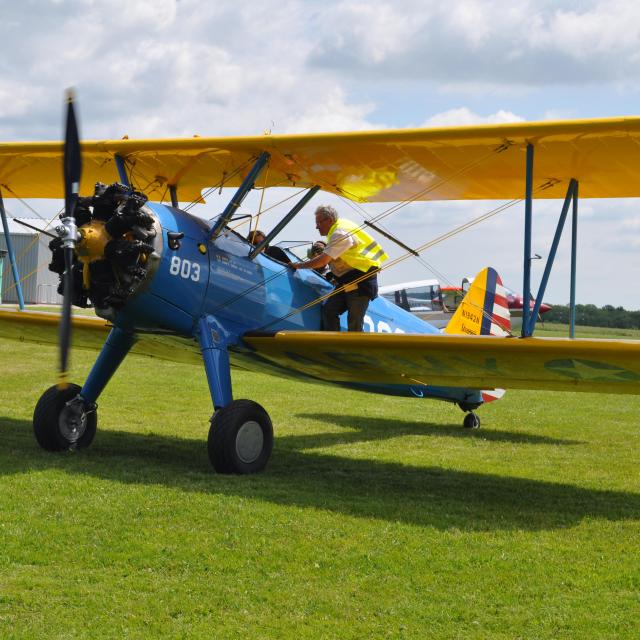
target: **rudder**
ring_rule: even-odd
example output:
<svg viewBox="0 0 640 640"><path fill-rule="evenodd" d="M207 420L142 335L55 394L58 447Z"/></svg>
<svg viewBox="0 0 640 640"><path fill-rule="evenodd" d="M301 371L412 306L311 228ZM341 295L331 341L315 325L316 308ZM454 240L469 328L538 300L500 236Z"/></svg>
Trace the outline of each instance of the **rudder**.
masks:
<svg viewBox="0 0 640 640"><path fill-rule="evenodd" d="M474 279L469 290L445 328L443 333L462 335L509 335L511 327L507 296L501 280L495 269L487 267L480 271Z"/></svg>

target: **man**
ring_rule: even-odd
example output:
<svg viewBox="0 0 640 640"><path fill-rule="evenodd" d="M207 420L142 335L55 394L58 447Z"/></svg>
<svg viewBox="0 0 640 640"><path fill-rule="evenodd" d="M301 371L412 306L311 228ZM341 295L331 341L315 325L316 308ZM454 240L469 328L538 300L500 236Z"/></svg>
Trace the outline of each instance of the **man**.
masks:
<svg viewBox="0 0 640 640"><path fill-rule="evenodd" d="M268 245L264 247L262 252L273 259L282 263L287 264L291 262L291 260L281 248L276 246L272 247ZM257 246L265 240L266 236L261 230L255 230L249 234L248 239L252 245Z"/></svg>
<svg viewBox="0 0 640 640"><path fill-rule="evenodd" d="M327 237L327 246L321 254L304 262L290 264L293 269L318 269L328 264L335 279L336 289L343 289L327 299L322 308L323 331L340 331L340 316L344 311L348 311L348 331L363 331L364 317L370 301L377 297L378 288L377 275L380 266L388 257L382 248L371 236L350 220L339 218L337 212L333 207L324 205L317 208L315 213L316 227L320 234Z"/></svg>

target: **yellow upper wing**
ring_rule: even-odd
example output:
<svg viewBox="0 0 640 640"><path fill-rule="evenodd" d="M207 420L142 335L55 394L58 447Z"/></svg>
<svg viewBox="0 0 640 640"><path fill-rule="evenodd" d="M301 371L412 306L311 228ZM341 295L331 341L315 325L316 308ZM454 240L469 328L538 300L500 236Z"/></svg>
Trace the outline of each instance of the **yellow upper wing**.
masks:
<svg viewBox="0 0 640 640"><path fill-rule="evenodd" d="M310 187L317 184L324 190L362 201L383 201L520 198L524 195L525 149L529 142L535 146L534 186L550 184L549 188L535 192L535 198L563 198L569 178L580 180L580 197L640 197L640 117L603 119L349 133L216 138L92 141L82 142L83 166L81 193L90 195L97 180L107 183L118 180L114 157L118 154L125 159L134 186L144 191L152 200L167 200L167 185L176 185L181 201L198 200L203 189L224 182L225 186L237 186L249 170L251 161L266 150L272 157L266 185ZM0 143L0 187L5 197L62 198L62 144L57 142Z"/></svg>

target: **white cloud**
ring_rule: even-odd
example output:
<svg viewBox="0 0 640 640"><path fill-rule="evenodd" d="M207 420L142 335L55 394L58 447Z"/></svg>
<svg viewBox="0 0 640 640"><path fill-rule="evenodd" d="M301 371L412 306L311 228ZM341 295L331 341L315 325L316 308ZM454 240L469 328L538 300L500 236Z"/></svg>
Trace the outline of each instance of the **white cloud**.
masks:
<svg viewBox="0 0 640 640"><path fill-rule="evenodd" d="M538 2L523 0L508 2L500 0L459 0L445 4L432 2L398 2L392 10L385 5L383 17L391 33L399 31L401 39L395 47L378 47L378 19L361 11L357 29L344 16L355 12L360 3L346 2L327 8L326 28L320 30L320 39L310 58L315 65L331 69L353 78L366 74L393 73L408 79L449 83L454 75L458 83L539 86L555 83L578 85L598 83L624 83L630 76L640 80L640 4L622 0L605 3L583 2L577 10L574 3ZM410 38L402 37L401 17L412 16L408 26L404 27Z"/></svg>
<svg viewBox="0 0 640 640"><path fill-rule="evenodd" d="M468 107L461 107L448 110L434 115L428 118L421 126L426 127L455 126L485 124L494 124L520 122L524 121L524 118L506 110L501 109L495 113L486 116L482 116L473 112Z"/></svg>
<svg viewBox="0 0 640 640"><path fill-rule="evenodd" d="M0 107L3 119L24 115L32 105L42 98L42 92L36 87L32 87L26 86L14 80L0 79Z"/></svg>
<svg viewBox="0 0 640 640"><path fill-rule="evenodd" d="M576 119L576 110L572 109L546 109L541 116L541 120L557 120Z"/></svg>
<svg viewBox="0 0 640 640"><path fill-rule="evenodd" d="M337 86L320 96L318 102L304 106L304 112L292 115L286 122L284 133L295 133L333 131L363 130L378 128L379 126L367 121L366 116L373 111L374 105L370 103L356 104L349 104L342 90Z"/></svg>
<svg viewBox="0 0 640 640"><path fill-rule="evenodd" d="M424 126L517 122L525 119L592 116L595 103L606 116L637 110L640 87L640 6L633 2L530 0L407 0L368 2L364 0L257 0L248 4L227 0L205 3L198 0L69 0L55 3L44 0L3 3L0 37L3 43L0 88L0 137L4 140L59 139L63 90L70 85L78 88L81 129L84 138L147 137L248 134L373 129L389 124L402 128L422 121ZM639 280L638 265L622 247L638 249L635 204L584 202L580 204L581 282L594 281L605 268L609 274L611 303L629 303L628 287L615 285L621 272L633 283ZM522 210L516 207L487 224L431 250L426 257L455 282L494 258L507 283L517 288L521 277ZM495 203L416 203L389 219L388 226L410 244L420 244L494 207ZM534 225L536 251L543 252L556 224L560 203L536 203ZM406 262L397 277L422 277L419 264ZM291 237L313 235L313 224L301 218ZM640 307L640 291L634 291L634 306ZM566 247L557 269L564 269ZM339 199L340 211L352 213Z"/></svg>
<svg viewBox="0 0 640 640"><path fill-rule="evenodd" d="M613 60L619 54L630 55L629 63L636 61L640 48L640 5L634 2L620 1L598 3L594 6L581 11L557 9L546 21L537 23L535 28L530 33L529 40L532 47L539 49L554 49L565 53L570 56L581 59L592 59L596 56L605 56Z"/></svg>
<svg viewBox="0 0 640 640"><path fill-rule="evenodd" d="M628 254L631 259L635 258L640 250L640 203L636 200L629 203L624 203L628 206L620 205L616 212L617 216L611 216L612 220L610 223L608 233L601 236L592 243L599 247L604 251L610 254Z"/></svg>
<svg viewBox="0 0 640 640"><path fill-rule="evenodd" d="M491 36L491 26L489 20L490 15L486 12L482 3L475 0L463 0L463 1L453 4L449 18L453 28L460 36L464 40L470 43L473 48L478 48Z"/></svg>
<svg viewBox="0 0 640 640"><path fill-rule="evenodd" d="M428 19L429 12L415 13L407 10L402 4L381 2L377 3L362 2L358 0L354 2L342 2L333 7L329 5L322 16L321 28L325 33L317 52L320 57L324 56L331 57L334 50L344 51L346 46L355 48L358 55L368 58L374 63L379 63L394 55L407 51L413 38L425 19Z"/></svg>

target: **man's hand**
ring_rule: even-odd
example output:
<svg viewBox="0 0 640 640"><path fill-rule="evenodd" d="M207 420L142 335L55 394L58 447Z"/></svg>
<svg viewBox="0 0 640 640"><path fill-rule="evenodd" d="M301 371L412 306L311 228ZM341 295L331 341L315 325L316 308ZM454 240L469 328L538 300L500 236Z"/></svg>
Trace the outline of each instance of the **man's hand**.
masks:
<svg viewBox="0 0 640 640"><path fill-rule="evenodd" d="M296 270L301 269L314 269L321 268L328 264L332 259L328 254L323 253L319 255L310 259L311 260L295 263L290 263L291 267Z"/></svg>

